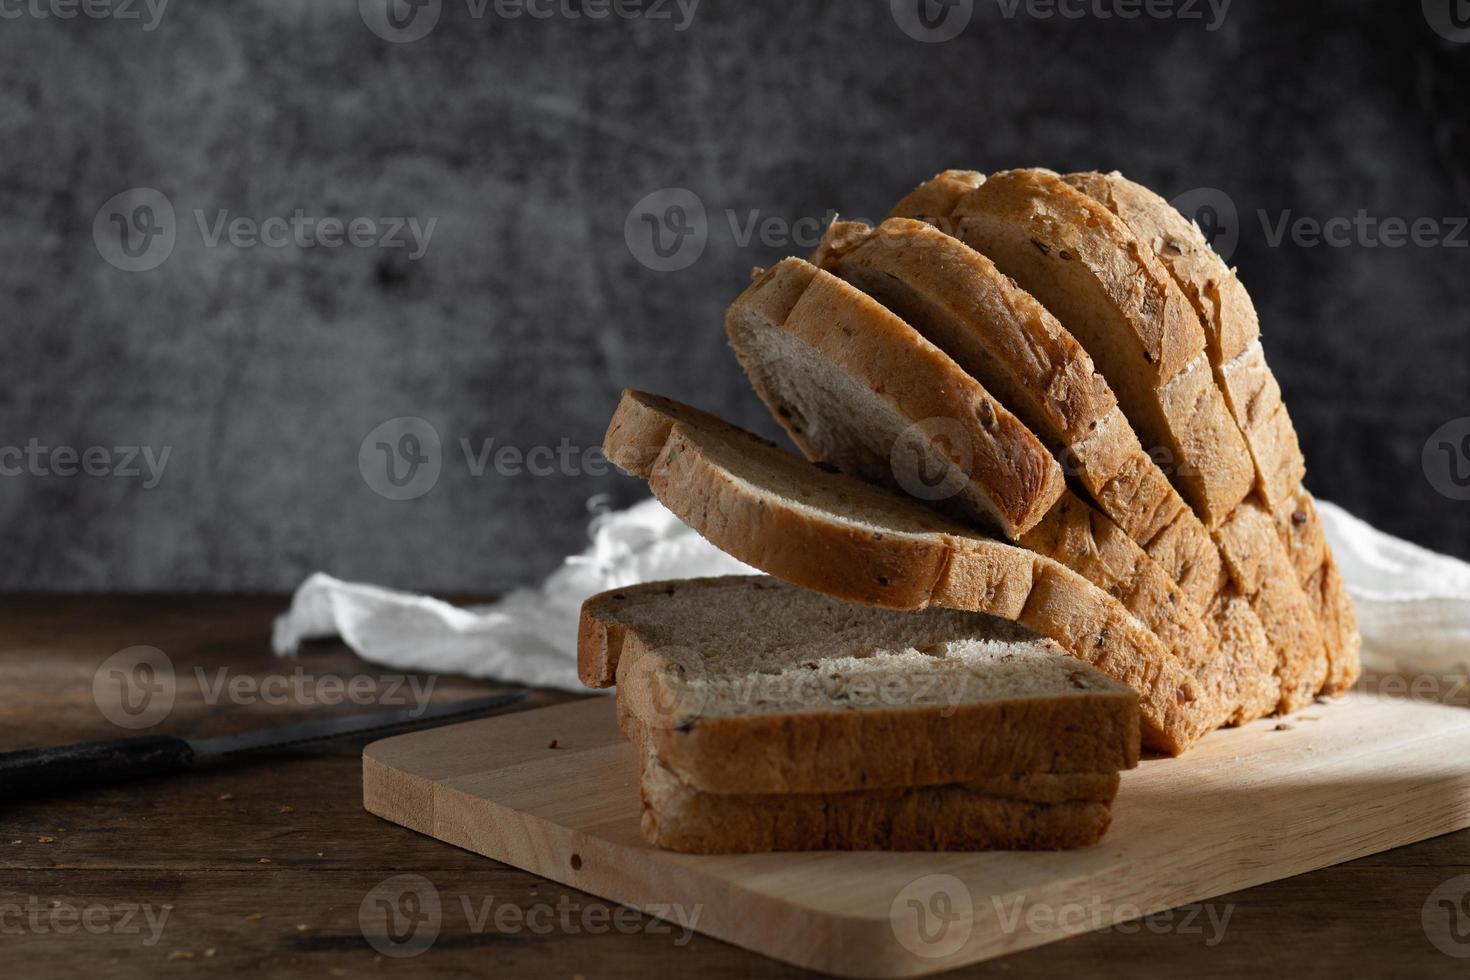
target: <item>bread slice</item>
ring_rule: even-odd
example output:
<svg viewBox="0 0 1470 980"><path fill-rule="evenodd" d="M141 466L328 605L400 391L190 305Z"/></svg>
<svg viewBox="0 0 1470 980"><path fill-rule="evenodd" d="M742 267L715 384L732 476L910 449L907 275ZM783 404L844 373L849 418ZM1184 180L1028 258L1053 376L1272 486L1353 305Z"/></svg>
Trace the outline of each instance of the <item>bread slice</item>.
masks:
<svg viewBox="0 0 1470 980"><path fill-rule="evenodd" d="M1139 694L1144 745L1177 755L1210 729L1210 720L1196 681L1147 629L1110 596L1056 562L961 527L914 502L842 474L828 472L698 410L646 393L627 391L603 440L606 455L623 470L646 478L657 499L712 543L743 561L793 583L852 601L900 609L948 608L984 612L1019 623L1056 642L1066 652L1131 687Z"/></svg>
<svg viewBox="0 0 1470 980"><path fill-rule="evenodd" d="M1156 254L1191 301L1205 329L1208 352L1219 386L1251 450L1259 490L1275 517L1302 586L1314 607L1326 641L1328 669L1323 691L1334 694L1351 686L1360 672L1360 641L1355 616L1331 554L1320 538L1320 527L1311 498L1300 485L1306 471L1298 440L1260 341L1259 320L1250 296L1236 274L1212 249L1196 225L1161 197L1115 172L1072 174L1063 179L1109 208Z"/></svg>
<svg viewBox="0 0 1470 980"><path fill-rule="evenodd" d="M1260 620L1276 664L1277 710L1290 711L1302 706L1302 686L1326 682L1327 656L1317 615L1299 583L1288 577L1252 573L1290 563L1283 546L1259 535L1254 511L1233 521L1238 506L1255 487L1255 469L1244 438L1227 407L1205 353L1204 330L1190 303L1158 260L1110 210L1048 171L1026 170L995 175L959 199L949 220L961 238L987 255L1044 303L1087 350L1117 395L1138 434L1168 447L1180 463L1169 470L1172 481L1212 531L1232 580Z"/></svg>
<svg viewBox="0 0 1470 980"><path fill-rule="evenodd" d="M1004 797L1044 803L1073 802L1077 801L1110 802L1116 793L1120 780L1117 769L1102 772L1038 771L985 776L965 781L964 785L990 796ZM619 729L638 749L641 758L657 760L698 789L701 784L723 786L722 782L709 783L707 777L720 777L720 763L712 754L729 751L727 747L707 742L702 774L693 780L680 772L677 753L660 754L659 726L647 724L625 705L621 689L615 699ZM775 780L761 779L753 785L775 785ZM886 742L882 751L888 751L892 744ZM756 795L781 795L776 793L759 793ZM898 790L914 788L908 784ZM803 793L817 792L812 790L798 790ZM1134 738L1129 744L1137 745Z"/></svg>
<svg viewBox="0 0 1470 980"><path fill-rule="evenodd" d="M1086 349L1108 379L1134 429L1149 443L1170 455L1168 469L1181 493L1208 526L1218 525L1248 493L1254 480L1246 443L1232 422L1209 369L1202 326L1170 276L1113 213L1047 171L1021 170L995 174L956 201L948 219L955 234L983 254L1052 312ZM896 211L891 217L915 217Z"/></svg>
<svg viewBox="0 0 1470 980"><path fill-rule="evenodd" d="M1220 259L1197 228L1162 197L1115 172L1108 174L1091 172L1066 175L1063 180L1109 209L1161 263L1188 299L1203 326L1209 360L1227 404L1247 442L1264 499L1273 512L1292 495L1305 476L1305 465L1293 426L1281 400L1279 387L1266 365L1259 339L1259 322L1252 301L1235 273Z"/></svg>
<svg viewBox="0 0 1470 980"><path fill-rule="evenodd" d="M806 850L975 850L1008 849L1054 850L1091 846L1103 838L1111 822L1111 798L1044 802L986 793L983 786L951 785L827 794L750 795L708 793L697 788L654 758L646 759L641 780L643 808L641 826L645 838L656 846L687 853L741 853Z"/></svg>
<svg viewBox="0 0 1470 980"><path fill-rule="evenodd" d="M951 357L961 369L991 391L1060 458L1110 521L1069 495L1021 543L1072 568L1115 595L1166 642L1208 688L1230 721L1273 711L1277 699L1261 680L1275 669L1263 629L1226 586L1220 555L1209 533L1143 449L1090 357L1054 316L979 253L927 223L892 218L876 229L860 223L836 222L828 229L814 261L869 294ZM822 456L841 462L841 454L827 447Z"/></svg>
<svg viewBox="0 0 1470 980"><path fill-rule="evenodd" d="M1031 529L1007 534L1029 549L1059 561L1111 593L1176 650L1209 642L1169 576L1109 520L1063 488L1060 469L1030 429L991 397L981 383L910 325L852 286L798 259L789 259L759 277L728 309L727 333L758 394L810 460L831 464L855 477L914 494L963 518L983 525L986 513L970 491L980 479L980 457L1004 451L989 434L1003 430L1010 441L1044 456L1056 478L1043 498L1054 504L1030 519ZM936 437L922 439L923 464L947 476L932 483L919 480L917 465L904 478L900 439L931 427ZM949 473L969 475L946 485ZM792 335L810 345L794 346Z"/></svg>
<svg viewBox="0 0 1470 980"><path fill-rule="evenodd" d="M893 215L916 220L935 226L947 234L955 235L957 230L947 225L960 199L985 182L985 176L977 171L947 170L916 188L900 200L893 210Z"/></svg>
<svg viewBox="0 0 1470 980"><path fill-rule="evenodd" d="M894 454L915 451L920 457L914 470L937 468L944 494L966 515L1014 539L1034 527L1065 489L1059 464L1029 430L941 351L864 293L799 258L788 258L759 276L730 307L725 320L728 337L755 389L810 460L833 462L856 477L897 489L903 476ZM828 454L837 445L862 447L840 460ZM942 431L934 434L918 423L932 419L942 423Z"/></svg>
<svg viewBox="0 0 1470 980"><path fill-rule="evenodd" d="M617 680L619 709L634 721L623 729L701 791L724 793L806 793L902 788L1027 773L1107 772L1135 765L1139 740L1137 697L1131 689L1067 655L1058 646L1012 622L980 614L938 609L898 612L850 603L762 575L656 583L603 593L584 603L579 636L579 669L593 686L604 686L610 673Z"/></svg>

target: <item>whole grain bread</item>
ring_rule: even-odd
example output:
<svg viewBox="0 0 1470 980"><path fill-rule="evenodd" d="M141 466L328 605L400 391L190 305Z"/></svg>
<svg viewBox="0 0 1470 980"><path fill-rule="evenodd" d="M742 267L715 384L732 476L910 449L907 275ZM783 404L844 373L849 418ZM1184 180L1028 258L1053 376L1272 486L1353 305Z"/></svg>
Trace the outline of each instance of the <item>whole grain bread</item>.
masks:
<svg viewBox="0 0 1470 980"><path fill-rule="evenodd" d="M1103 838L1111 822L1110 801L1076 800L1051 803L988 794L966 785L929 786L893 791L859 791L830 794L735 795L703 792L654 759L645 762L641 780L643 836L652 844L675 851L706 854L809 850L892 850L961 851L1003 849L1055 850L1090 846Z"/></svg>
<svg viewBox="0 0 1470 980"><path fill-rule="evenodd" d="M1232 582L1259 618L1276 664L1278 711L1300 708L1302 684L1326 682L1326 646L1316 610L1294 578L1251 573L1290 564L1283 545L1258 535L1258 513L1237 514L1239 506L1255 489L1255 468L1245 440L1214 378L1199 317L1156 255L1109 209L1048 171L1027 170L996 175L958 200L949 221L962 239L997 259L997 265L1028 287L1084 345L1118 396L1131 423L1142 435L1165 443L1169 424L1184 441L1170 447L1186 465L1171 468L1170 477L1211 529ZM1204 465L1235 490L1214 499L1190 486Z"/></svg>
<svg viewBox="0 0 1470 980"><path fill-rule="evenodd" d="M1025 772L986 776L967 781L963 784L987 795L1047 803L1085 801L1110 802L1116 794L1121 778L1117 770L1102 772ZM712 755L707 756L703 775L691 780L680 771L676 753L667 758L660 756L660 740L655 736L660 727L647 724L628 707L620 695L615 698L619 730L637 747L641 758L648 753L696 787L701 784L724 786L719 760ZM709 753L726 753L725 765L729 763L730 748L709 743Z"/></svg>
<svg viewBox="0 0 1470 980"><path fill-rule="evenodd" d="M1045 456L1056 474L1056 501L1028 531L1009 535L1029 550L1062 563L1111 595L1158 636L1176 658L1199 652L1201 665L1212 665L1213 640L1171 577L1109 519L1069 491L1062 491L1059 467L1033 433L992 398L978 381L907 323L852 286L799 259L789 259L758 278L729 308L726 331L758 394L811 461L832 464L851 476L915 495L963 520L983 526L987 517L986 494L970 492L992 478L978 476L997 468L987 458L1006 453L1005 442ZM939 438L916 437L925 459L908 469L896 443L930 426ZM1211 708L1221 723L1234 713L1234 706L1211 697ZM945 475L931 482L919 478L921 466ZM1004 484L1015 486L1014 468L1004 467ZM1209 689L1211 679L1197 676Z"/></svg>
<svg viewBox="0 0 1470 980"><path fill-rule="evenodd" d="M1019 543L1063 563L1116 596L1166 643L1209 689L1224 721L1271 711L1254 679L1269 658L1264 631L1239 620L1252 614L1230 601L1219 553L1209 533L1142 448L1088 354L1048 311L979 253L928 224L908 219L891 219L878 228L841 221L831 226L813 260L871 295L990 390L1060 457L1098 506L1096 510L1068 492ZM826 430L825 439L817 439L816 454L851 472L862 473L865 444L843 440L844 432ZM898 370L880 381L902 409L905 379L922 372ZM941 406L932 397L925 410L963 411L960 405ZM1230 611L1229 624L1205 611L1218 608ZM854 414L838 401L833 407L839 420ZM1220 650L1221 631L1231 639L1231 649ZM901 350L889 360L902 363Z"/></svg>
<svg viewBox="0 0 1470 980"><path fill-rule="evenodd" d="M717 546L749 564L794 583L852 601L900 609L947 608L984 612L1021 623L1139 692L1144 744L1171 755L1182 752L1212 726L1197 682L1159 640L1114 599L1058 563L950 522L919 504L842 474L824 470L705 413L650 394L626 391L603 442L608 457L623 470L644 477L663 504Z"/></svg>
<svg viewBox="0 0 1470 980"><path fill-rule="evenodd" d="M1293 493L1305 475L1305 461L1273 375L1266 366L1259 338L1259 319L1249 295L1236 274L1215 253L1197 226L1160 196L1116 173L1088 173L1070 174L1061 179L1111 210L1166 268L1193 307L1203 327L1209 359L1226 402L1246 440L1255 465L1257 481L1267 505L1274 511Z"/></svg>
<svg viewBox="0 0 1470 980"><path fill-rule="evenodd" d="M1052 312L1084 347L1109 381L1135 431L1150 444L1170 454L1170 472L1179 491L1209 527L1219 524L1248 493L1254 481L1246 444L1229 415L1209 369L1202 326L1169 274L1114 214L1049 171L1019 170L995 174L955 201L946 229L986 256ZM891 217L915 217L896 211Z"/></svg>
<svg viewBox="0 0 1470 980"><path fill-rule="evenodd" d="M1335 694L1351 686L1360 672L1359 653L1361 642L1353 610L1330 552L1320 538L1320 527L1311 498L1301 486L1306 466L1277 382L1265 361L1256 309L1238 275L1215 253L1197 226L1160 196L1114 172L1072 174L1063 179L1108 207L1151 247L1191 301L1205 329L1209 356L1219 385L1252 453L1259 491L1275 517L1302 586L1314 609L1324 636L1328 666L1323 691Z"/></svg>
<svg viewBox="0 0 1470 980"><path fill-rule="evenodd" d="M830 462L869 482L901 489L895 452L917 452L915 470L937 468L947 502L958 506L959 512L1014 539L1034 527L1065 490L1060 466L1034 434L944 353L860 290L801 259L789 258L761 274L730 307L725 318L728 337L754 388L810 460ZM942 421L944 431L936 437L918 422ZM862 450L833 455L836 446Z"/></svg>
<svg viewBox="0 0 1470 980"><path fill-rule="evenodd" d="M935 609L903 613L846 602L764 576L746 576L653 583L599 594L584 602L579 633L579 669L592 686L604 686L610 673L616 681L624 731L700 790L719 793L839 792L862 789L890 789L1036 773L1107 772L1135 765L1139 740L1137 696L1131 689L1069 656L1055 644L1016 624L982 614Z"/></svg>

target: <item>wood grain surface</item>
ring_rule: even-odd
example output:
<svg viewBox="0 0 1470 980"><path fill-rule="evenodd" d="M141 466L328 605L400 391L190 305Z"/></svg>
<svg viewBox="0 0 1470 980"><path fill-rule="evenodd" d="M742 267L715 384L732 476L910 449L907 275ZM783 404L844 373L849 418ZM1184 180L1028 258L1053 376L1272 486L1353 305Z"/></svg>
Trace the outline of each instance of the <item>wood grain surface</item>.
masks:
<svg viewBox="0 0 1470 980"><path fill-rule="evenodd" d="M649 917L619 918L615 904L395 826L362 810L362 741L345 740L314 756L287 755L190 777L85 793L0 810L0 940L6 976L354 976L375 971L405 976L643 977L647 976L794 977L804 972L703 935L663 929ZM1314 872L1218 896L1197 910L1082 935L969 968L956 975L1125 977L1186 974L1196 980L1264 971L1297 977L1463 977L1467 961L1441 953L1426 935L1422 912L1435 889L1470 871L1470 832L1463 831ZM257 679L302 669L314 677L383 676L336 644L312 645L295 661L275 661L269 654L270 619L285 606L282 598L0 598L0 750L123 734L102 715L93 696L93 674L106 657L133 644L150 644L167 652L182 680L173 712L155 730L195 735L219 734L311 714L321 705L208 703L194 687L194 667ZM442 919L434 945L413 958L395 959L373 948L360 922L362 907L399 875L419 875L441 895ZM495 686L441 677L432 691L435 702L484 693ZM1217 802L1249 822L1259 799ZM71 929L70 907L109 927ZM537 694L527 709L568 700L565 695ZM144 911L163 923L155 942Z"/></svg>
<svg viewBox="0 0 1470 980"><path fill-rule="evenodd" d="M1285 728L1272 719L1216 734L1180 759L1154 759L1125 774L1109 836L1097 847L1052 853L820 853L741 855L683 855L652 848L640 838L637 752L618 732L612 703L587 701L396 736L369 746L363 755L366 808L404 826L706 932L782 960L847 977L917 976L980 961L1212 898L1218 894L1308 871L1465 827L1470 821L1470 711L1457 707L1356 693L1307 713L1311 720ZM1193 920L1220 933L1229 928L1222 911ZM415 925L399 915L403 936Z"/></svg>

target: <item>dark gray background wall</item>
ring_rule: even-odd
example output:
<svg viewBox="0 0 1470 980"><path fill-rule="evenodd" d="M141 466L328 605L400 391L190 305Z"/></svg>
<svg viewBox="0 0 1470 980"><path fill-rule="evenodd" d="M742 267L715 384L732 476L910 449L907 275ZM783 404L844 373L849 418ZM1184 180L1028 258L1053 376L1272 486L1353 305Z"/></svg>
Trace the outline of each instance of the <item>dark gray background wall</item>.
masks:
<svg viewBox="0 0 1470 980"><path fill-rule="evenodd" d="M802 250L827 212L878 218L900 194L943 167L1118 168L1171 196L1200 186L1222 190L1239 212L1237 262L1261 309L1267 346L1308 453L1310 487L1388 529L1470 557L1470 505L1436 490L1420 459L1431 433L1470 412L1470 249L1462 247L1272 244L1260 218L1433 218L1444 237L1470 209L1470 46L1431 29L1464 0L1300 3L1235 0L1221 21L1201 2L1202 19L1040 18L1037 4L976 0L964 31L944 44L910 38L885 0L816 3L703 0L691 20L569 17L512 17L444 0L429 34L410 43L384 41L380 0L171 0L156 21L139 0L140 19L36 16L0 20L0 337L0 447L143 447L170 454L160 479L71 475L64 452L0 480L3 590L287 590L311 570L429 590L497 590L536 579L583 542L589 497L636 500L634 483L566 461L553 476L473 473L458 445L595 447L621 386L642 386L685 398L773 434L723 342L720 315L753 266ZM421 258L402 248L209 242L219 218L260 221L299 210L310 218L438 220ZM424 418L442 441L441 472L421 497L393 501L370 431L402 415ZM654 271L643 211L665 217L669 187L689 190L706 212L704 252L679 271ZM147 265L168 242L136 230L173 228L172 252L151 271L126 271L116 213ZM754 218L773 219L763 240L743 235ZM157 190L159 198L112 196L139 186Z"/></svg>

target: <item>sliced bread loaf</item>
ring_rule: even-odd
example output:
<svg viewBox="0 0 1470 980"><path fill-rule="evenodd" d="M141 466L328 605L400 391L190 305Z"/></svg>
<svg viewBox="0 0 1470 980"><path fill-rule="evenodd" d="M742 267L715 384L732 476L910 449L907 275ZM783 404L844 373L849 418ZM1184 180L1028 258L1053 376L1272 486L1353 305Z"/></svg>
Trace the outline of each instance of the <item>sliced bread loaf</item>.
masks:
<svg viewBox="0 0 1470 980"><path fill-rule="evenodd" d="M1110 211L1047 171L1019 170L994 175L957 200L944 228L974 247L1050 310L1086 349L1110 383L1138 435L1169 455L1168 469L1182 495L1209 526L1218 525L1248 493L1254 480L1245 441L1231 421L1206 362L1203 330L1184 296L1155 258ZM892 217L914 217L896 211Z"/></svg>
<svg viewBox="0 0 1470 980"><path fill-rule="evenodd" d="M862 791L828 794L741 795L703 792L654 758L646 759L641 779L643 835L653 845L686 853L745 853L804 850L1055 850L1089 846L1101 840L1111 823L1111 797L1044 802L985 793L983 786L956 785L928 786L894 791Z"/></svg>
<svg viewBox="0 0 1470 980"><path fill-rule="evenodd" d="M1091 173L1070 174L1062 179L1109 209L1161 263L1191 303L1204 329L1207 352L1219 386L1252 454L1260 489L1269 507L1275 511L1294 491L1305 475L1305 466L1293 426L1281 400L1279 388L1265 363L1259 340L1259 322L1252 301L1233 270L1228 268L1206 241L1198 227L1158 195L1116 173Z"/></svg>
<svg viewBox="0 0 1470 980"><path fill-rule="evenodd" d="M950 222L961 238L988 255L1047 306L1087 350L1113 388L1138 434L1169 448L1177 464L1168 471L1177 488L1211 529L1232 580L1262 623L1276 666L1278 709L1287 712L1301 706L1301 685L1325 682L1327 657L1317 614L1297 580L1249 572L1290 562L1283 544L1260 537L1254 512L1235 519L1237 507L1255 488L1255 470L1245 439L1229 411L1209 363L1202 323L1170 274L1122 221L1107 208L1048 171L1028 170L995 175L957 201Z"/></svg>
<svg viewBox="0 0 1470 980"><path fill-rule="evenodd" d="M1211 535L1143 449L1089 355L1052 315L989 260L958 240L919 220L891 219L878 228L840 221L830 227L813 261L866 292L951 357L962 370L986 386L1057 454L1110 522L1068 497L1020 542L1073 568L1114 594L1161 636L1209 689L1232 721L1273 711L1276 700L1262 680L1274 667L1263 629L1228 584ZM1183 594L1176 598L1167 584L1172 580ZM841 455L827 448L824 457L839 460Z"/></svg>
<svg viewBox="0 0 1470 980"><path fill-rule="evenodd" d="M1156 254L1191 301L1205 329L1208 353L1219 385L1252 453L1260 493L1275 517L1302 586L1315 609L1326 643L1328 668L1324 691L1334 694L1349 687L1358 676L1360 640L1353 611L1331 555L1320 538L1320 527L1311 498L1300 486L1306 470L1298 440L1260 342L1259 320L1250 296L1236 274L1213 250L1196 225L1158 195L1115 172L1072 174L1063 179L1108 207Z"/></svg>
<svg viewBox="0 0 1470 980"><path fill-rule="evenodd" d="M839 600L762 575L655 583L595 595L583 605L579 646L581 673L599 687L613 674L626 732L699 790L718 793L810 793L899 788L1037 773L1108 772L1134 765L1139 742L1137 696L1132 690L1064 653L1058 646L1012 622L979 614L946 610L896 612Z"/></svg>
<svg viewBox="0 0 1470 980"><path fill-rule="evenodd" d="M788 258L759 276L729 309L726 318L727 335L755 389L808 458L832 463L867 481L896 488L904 479L903 465L894 465L897 453L916 453L913 474L933 470L944 497L964 514L1014 539L1034 527L1065 489L1058 462L1025 426L941 351L861 291L798 258ZM832 456L835 446L861 446L861 452ZM938 421L941 431L931 432L918 422Z"/></svg>
<svg viewBox="0 0 1470 980"><path fill-rule="evenodd" d="M1112 597L1056 562L949 522L917 503L842 474L828 472L696 409L643 393L626 391L603 442L607 455L618 467L647 479L655 495L680 518L720 548L751 565L795 583L847 600L901 609L948 608L984 612L1020 623L1139 692L1144 744L1177 755L1212 726L1196 681L1152 634Z"/></svg>

